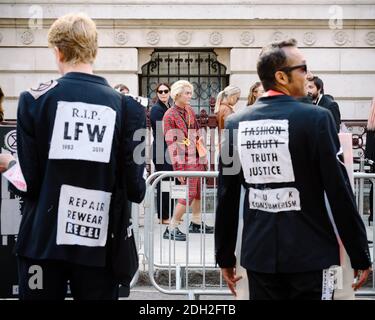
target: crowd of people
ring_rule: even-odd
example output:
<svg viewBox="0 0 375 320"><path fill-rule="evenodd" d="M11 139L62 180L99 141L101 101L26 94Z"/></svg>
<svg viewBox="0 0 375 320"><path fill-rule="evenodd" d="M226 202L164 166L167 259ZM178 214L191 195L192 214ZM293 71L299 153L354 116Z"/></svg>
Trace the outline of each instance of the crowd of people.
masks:
<svg viewBox="0 0 375 320"><path fill-rule="evenodd" d="M186 235L178 228L188 205L193 215L187 232L214 234L216 260L231 291L236 295L235 286L239 278L235 269L236 259L241 259L241 264L247 271L251 299L331 299L335 288L325 283L333 266L340 265L339 242L343 243L359 281L352 285L357 289L365 283L371 269L371 262L365 228L357 210L353 194L343 162L337 133L340 127L340 110L333 97L324 93L323 81L309 72L306 60L294 39L268 45L262 49L257 62L259 81L250 86L246 107L238 108L241 92L237 86L229 85L217 94L215 109L220 137L219 173L215 226L209 226L201 217L201 182L199 177L177 177L177 184L187 185L187 199L179 199L175 205L161 189L157 189L157 210L160 223L166 225L163 238L175 241L186 241ZM113 89L105 79L92 73L98 47L97 31L94 21L82 14L68 14L53 22L48 34L48 42L53 51L61 77L20 94L17 118L17 161L10 155L0 156L0 170L7 171L18 165L28 188L22 191L12 187L24 200L21 223L15 250L18 262L19 294L20 299L64 299L68 282L75 299L117 299L120 280L114 274L111 256L113 241L113 216L115 211L124 212L129 210L127 201L140 203L145 195L144 162L134 158L144 141L134 139L135 132L146 127L144 107L129 95L129 88L121 83ZM151 109L150 117L154 140L152 157L156 171L207 171L207 153L204 137L191 104L194 87L188 80L178 80L172 84L161 82L154 88L157 99ZM241 186L246 189L241 257L235 257L235 251ZM43 287L35 289L29 286L30 266L39 265L43 271ZM120 197L126 201L114 201Z"/></svg>

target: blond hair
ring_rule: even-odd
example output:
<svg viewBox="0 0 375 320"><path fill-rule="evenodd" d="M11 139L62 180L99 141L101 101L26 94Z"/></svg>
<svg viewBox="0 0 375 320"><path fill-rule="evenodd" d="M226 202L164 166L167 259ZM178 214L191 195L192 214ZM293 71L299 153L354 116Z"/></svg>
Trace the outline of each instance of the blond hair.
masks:
<svg viewBox="0 0 375 320"><path fill-rule="evenodd" d="M73 64L80 63L93 63L97 54L98 45L96 25L93 20L83 13L79 13L77 14L67 14L57 19L50 28L48 34L48 43L50 47L57 47L63 55L64 62L68 62Z"/></svg>
<svg viewBox="0 0 375 320"><path fill-rule="evenodd" d="M374 97L371 104L370 108L370 112L367 124L367 130L374 131L375 129L375 97Z"/></svg>
<svg viewBox="0 0 375 320"><path fill-rule="evenodd" d="M233 105L236 103L236 102L232 100L233 97L238 96L239 96L241 92L240 88L235 86L230 85L226 87L225 86L224 90L220 91L218 94L215 105L215 109L214 111L216 114L219 110L220 106L224 100L227 101L228 104Z"/></svg>
<svg viewBox="0 0 375 320"><path fill-rule="evenodd" d="M247 106L249 106L255 103L256 99L257 99L255 95L255 90L257 90L263 84L260 82L256 82L250 87L249 92Z"/></svg>
<svg viewBox="0 0 375 320"><path fill-rule="evenodd" d="M188 81L184 80L179 80L172 84L171 89L171 96L174 101L175 101L177 96L182 94L184 92L184 88L187 87L189 87L192 91L193 94L194 89L192 84Z"/></svg>

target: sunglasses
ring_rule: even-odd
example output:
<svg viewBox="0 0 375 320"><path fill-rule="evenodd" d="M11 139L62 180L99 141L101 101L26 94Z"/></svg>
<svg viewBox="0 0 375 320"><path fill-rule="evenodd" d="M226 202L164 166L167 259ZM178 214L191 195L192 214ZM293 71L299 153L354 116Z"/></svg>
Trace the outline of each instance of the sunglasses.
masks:
<svg viewBox="0 0 375 320"><path fill-rule="evenodd" d="M169 90L167 89L165 90L160 90L156 91L160 94L164 94L162 93L166 94L169 93Z"/></svg>
<svg viewBox="0 0 375 320"><path fill-rule="evenodd" d="M305 64L301 64L301 65L282 67L284 68L279 69L279 71L290 72L296 69L302 69L306 74L307 70L307 65Z"/></svg>

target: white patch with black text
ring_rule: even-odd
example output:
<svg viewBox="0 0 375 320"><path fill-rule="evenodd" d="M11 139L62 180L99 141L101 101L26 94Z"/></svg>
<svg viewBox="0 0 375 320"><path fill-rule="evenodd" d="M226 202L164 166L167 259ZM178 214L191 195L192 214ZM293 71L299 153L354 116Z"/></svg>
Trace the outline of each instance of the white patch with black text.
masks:
<svg viewBox="0 0 375 320"><path fill-rule="evenodd" d="M238 148L241 162L246 182L254 184L265 183L292 182L295 180L289 147L289 125L288 120L282 120L264 119L266 120L244 121L239 123L238 138Z"/></svg>
<svg viewBox="0 0 375 320"><path fill-rule="evenodd" d="M340 290L344 289L343 288L343 270L341 266L338 266L334 265L326 269L323 270L322 285L322 295L321 299L324 300L331 300L333 299L334 291L339 289Z"/></svg>
<svg viewBox="0 0 375 320"><path fill-rule="evenodd" d="M291 211L301 211L300 198L299 191L295 188L288 188L268 189L262 190L251 188L250 187L249 198L250 209L254 209L259 210L270 212Z"/></svg>
<svg viewBox="0 0 375 320"><path fill-rule="evenodd" d="M98 190L93 190L76 187L68 185L62 185L59 198L57 234L56 241L57 245L79 245L93 247L97 246L101 247L105 246L107 237L108 227L108 219L111 197L111 193Z"/></svg>
<svg viewBox="0 0 375 320"><path fill-rule="evenodd" d="M58 103L49 153L49 159L67 159L84 160L109 163L115 126L116 112L112 109L103 105L98 105L79 102L73 102L59 101Z"/></svg>

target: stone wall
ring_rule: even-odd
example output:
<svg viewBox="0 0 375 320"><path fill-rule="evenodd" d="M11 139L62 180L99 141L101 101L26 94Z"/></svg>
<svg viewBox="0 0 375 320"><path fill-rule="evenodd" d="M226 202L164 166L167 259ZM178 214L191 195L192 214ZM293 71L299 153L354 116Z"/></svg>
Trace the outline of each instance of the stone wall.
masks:
<svg viewBox="0 0 375 320"><path fill-rule="evenodd" d="M13 3L0 3L0 84L7 96L5 103L6 118L16 118L17 98L20 92L41 82L58 77L51 49L47 48L47 31L53 20L64 13L82 11L94 18L98 25L100 50L95 66L95 72L106 77L112 85L123 83L128 85L132 93L138 94L138 78L142 65L146 63L155 48L178 50L189 48L214 48L219 60L226 65L231 83L239 86L242 91L241 104L245 103L249 86L257 79L255 64L260 48L271 41L292 37L296 38L307 59L310 70L324 79L326 92L332 94L339 103L343 119L366 119L371 100L375 95L375 3L370 0L313 1L291 0L286 4L281 0L266 1L198 0L113 1L107 0L77 1L72 4L54 0L39 0L37 6L26 0L18 0Z"/></svg>

